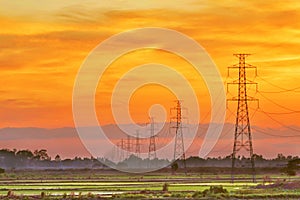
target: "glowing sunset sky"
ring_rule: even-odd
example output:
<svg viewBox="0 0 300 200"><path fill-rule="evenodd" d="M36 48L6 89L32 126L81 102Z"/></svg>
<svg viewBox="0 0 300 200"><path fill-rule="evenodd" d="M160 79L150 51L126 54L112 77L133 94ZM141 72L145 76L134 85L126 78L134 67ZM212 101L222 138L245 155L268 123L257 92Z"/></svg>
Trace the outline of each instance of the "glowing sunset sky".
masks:
<svg viewBox="0 0 300 200"><path fill-rule="evenodd" d="M84 0L50 0L44 1L24 0L20 1L0 0L0 103L0 127L37 127L48 128L73 127L72 108L72 91L76 75L86 56L101 42L114 34L131 29L147 27L160 27L172 29L183 33L194 39L204 47L217 65L224 80L233 81L227 78L227 67L239 61L231 54L236 53L249 53L254 54L247 58L248 63L257 66L259 76L254 81L258 82L260 91L276 92L281 90L263 80L287 89L299 88L300 66L300 2L294 0L286 1L245 1L231 0L227 1L191 0L182 1L176 0L153 1L143 0L136 1L118 0L112 1ZM125 69L131 66L148 63L153 60L176 68L186 75L197 92L200 102L202 114L209 112L210 103L207 96L207 90L202 80L198 80L192 70L188 70L184 61L169 53L156 51L142 51L127 56L112 65L111 70L103 81L105 88L98 88L96 98L96 105L102 115L108 116L102 123L107 124L113 123L109 113L110 105L103 105L97 97L108 100L112 94L108 93ZM160 103L166 106L174 99L171 93L165 89L154 86L142 89L135 94L132 100L131 110L135 121L144 123L148 117L145 113L154 100L164 96ZM298 92L274 93L262 93L268 98L283 106L293 110L300 111L300 88ZM273 118L286 125L300 128L300 114L296 112L292 114L272 115ZM251 95L260 99L260 108L267 112L290 112L266 100L261 94L250 90ZM261 112L256 112L251 124L262 127L283 128ZM228 123L234 123L234 116L225 118ZM230 90L229 97L234 94L234 86ZM230 106L231 111L235 112L236 106ZM208 122L207 118L200 122ZM290 134L300 134L298 131Z"/></svg>

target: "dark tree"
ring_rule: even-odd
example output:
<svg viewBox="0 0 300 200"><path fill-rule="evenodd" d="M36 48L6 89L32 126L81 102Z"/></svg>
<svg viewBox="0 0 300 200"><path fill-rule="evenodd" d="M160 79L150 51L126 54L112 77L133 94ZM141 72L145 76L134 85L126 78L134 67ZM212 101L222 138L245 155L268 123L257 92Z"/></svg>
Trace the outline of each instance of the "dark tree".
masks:
<svg viewBox="0 0 300 200"><path fill-rule="evenodd" d="M39 150L35 150L34 153L34 158L38 160L51 160L50 156L47 154L47 150L43 149Z"/></svg>
<svg viewBox="0 0 300 200"><path fill-rule="evenodd" d="M175 173L178 169L179 167L177 162L175 162L171 165L172 173L172 174L176 174Z"/></svg>
<svg viewBox="0 0 300 200"><path fill-rule="evenodd" d="M55 156L55 161L57 161L57 162L61 161L61 157L58 155Z"/></svg>
<svg viewBox="0 0 300 200"><path fill-rule="evenodd" d="M32 159L34 157L33 153L29 150L21 150L17 152L16 155L22 159Z"/></svg>
<svg viewBox="0 0 300 200"><path fill-rule="evenodd" d="M289 176L295 176L297 174L297 170L299 170L300 166L299 168L300 163L300 159L292 159L294 160L289 160L287 165L285 169L284 168L285 173Z"/></svg>

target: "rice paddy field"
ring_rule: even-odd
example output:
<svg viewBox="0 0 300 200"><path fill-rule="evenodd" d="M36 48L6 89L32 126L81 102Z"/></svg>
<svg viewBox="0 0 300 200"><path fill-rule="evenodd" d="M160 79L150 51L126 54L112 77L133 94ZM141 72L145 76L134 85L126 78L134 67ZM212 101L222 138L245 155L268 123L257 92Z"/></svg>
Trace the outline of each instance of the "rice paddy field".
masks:
<svg viewBox="0 0 300 200"><path fill-rule="evenodd" d="M174 175L169 172L161 172L145 174L128 174L114 171L94 170L55 170L53 171L12 171L0 175L0 198L3 199L300 199L300 176L289 177L281 174L269 174L270 180L263 184L264 174L258 175L255 183L253 183L251 177L245 174L236 175L236 181L232 183L230 174L210 174L190 173L186 175L180 172Z"/></svg>

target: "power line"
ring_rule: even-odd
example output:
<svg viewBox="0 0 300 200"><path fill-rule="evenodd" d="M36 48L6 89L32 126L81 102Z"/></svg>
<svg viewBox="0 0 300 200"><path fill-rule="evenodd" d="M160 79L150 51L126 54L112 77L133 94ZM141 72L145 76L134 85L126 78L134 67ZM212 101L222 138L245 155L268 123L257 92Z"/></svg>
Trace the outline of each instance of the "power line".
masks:
<svg viewBox="0 0 300 200"><path fill-rule="evenodd" d="M291 127L286 125L275 119L265 112L263 110L259 109L258 111L265 114L267 116L272 120L277 123L284 127L294 131L300 132L300 130L299 129L295 129Z"/></svg>
<svg viewBox="0 0 300 200"><path fill-rule="evenodd" d="M252 129L253 129L257 132L259 132L266 135L278 137L300 137L300 135L293 135L285 136L272 134L261 130L256 129L258 128L252 127ZM257 108L255 109L254 109L250 107L248 107L254 110L256 111L254 112L252 118L257 111L259 112L263 112L261 113L267 114L267 112L261 111L263 110ZM291 127L289 127L280 123L281 125L287 128L291 129ZM269 117L272 117L268 115L266 115ZM275 120L273 117L272 120ZM277 119L276 122L278 123ZM298 129L297 131L299 131Z"/></svg>
<svg viewBox="0 0 300 200"><path fill-rule="evenodd" d="M274 104L278 106L279 107L284 108L282 109L288 110L292 112L298 112L296 113L300 112L300 111L294 110L281 105L272 100L264 95L258 91L257 93L258 93L264 98Z"/></svg>
<svg viewBox="0 0 300 200"><path fill-rule="evenodd" d="M228 144L222 147L223 148L219 148L216 150L211 151L213 152L221 152L222 149L225 149L233 144L229 143ZM223 137L218 138L220 139L223 138L229 134L227 133L230 133L234 128L234 126L233 126L227 130L222 136Z"/></svg>
<svg viewBox="0 0 300 200"><path fill-rule="evenodd" d="M285 112L270 112L264 111L265 113L273 115L280 115L291 114L295 114L300 113L300 112L295 111ZM251 107L249 107L250 109L255 110L257 110Z"/></svg>
<svg viewBox="0 0 300 200"><path fill-rule="evenodd" d="M204 121L208 116L211 112L211 109L210 109L201 120L202 121ZM218 97L217 95L216 99L220 99L219 98L222 93L222 89L221 88L218 92ZM223 82L224 86L225 84L226 83L228 78L230 77L228 75L225 80ZM213 108L216 103L216 101L214 101L212 105ZM217 110L220 110L220 107L223 105L220 105Z"/></svg>
<svg viewBox="0 0 300 200"><path fill-rule="evenodd" d="M228 133L234 129L234 126L233 126L229 129L223 134L222 135L220 138L220 139L226 137L224 136L228 135ZM224 149L230 146L231 145L233 144L229 143L228 144L221 148L220 148L217 150L211 151L214 152L221 152L221 149ZM255 110L251 117L249 118L251 119L253 118L255 114L258 109L255 109ZM235 114L229 109L226 109L232 114L230 116Z"/></svg>
<svg viewBox="0 0 300 200"><path fill-rule="evenodd" d="M260 130L256 129L258 128L253 127L251 128L257 132L270 136L278 137L285 138L296 137L300 137L300 135L287 135L289 136L283 135L279 135L273 134Z"/></svg>
<svg viewBox="0 0 300 200"><path fill-rule="evenodd" d="M231 143L226 144L228 145L223 146L223 147L216 150L210 151L215 153L218 152L225 152L224 149L226 149L232 145ZM226 152L230 152L233 150L226 150Z"/></svg>
<svg viewBox="0 0 300 200"><path fill-rule="evenodd" d="M264 93L279 93L294 92L298 92L296 93L300 92L300 91L295 91L300 88L300 87L292 89L288 90L276 91L263 91L259 90L259 92Z"/></svg>
<svg viewBox="0 0 300 200"><path fill-rule="evenodd" d="M276 93L291 92L300 92L300 91L296 91L299 89L300 89L300 87L298 87L291 89L287 89L280 86L276 85L275 84L270 82L263 78L259 76L256 77L258 77L262 80L271 85L279 89L281 89L281 91L271 92L267 91L262 93ZM261 90L260 92L262 92Z"/></svg>
<svg viewBox="0 0 300 200"><path fill-rule="evenodd" d="M234 126L233 126L227 130L223 133L222 132L221 136L218 138L221 139L228 135L229 132L233 130ZM229 120L233 115L235 115L235 113L234 113L228 108L226 109L229 111L229 115L226 116L225 122ZM188 151L188 153L193 153L199 150L193 150L195 151L190 152L192 151ZM199 141L197 141L196 140L195 145L198 143L199 143L199 146L201 141L197 142ZM214 152L216 151L211 151Z"/></svg>

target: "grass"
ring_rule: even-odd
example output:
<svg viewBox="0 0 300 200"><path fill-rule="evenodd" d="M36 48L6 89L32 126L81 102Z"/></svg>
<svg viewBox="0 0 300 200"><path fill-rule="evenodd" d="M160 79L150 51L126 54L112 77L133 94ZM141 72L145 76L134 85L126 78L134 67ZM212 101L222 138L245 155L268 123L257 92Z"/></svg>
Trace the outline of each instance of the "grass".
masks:
<svg viewBox="0 0 300 200"><path fill-rule="evenodd" d="M133 198L153 198L174 197L191 198L198 195L201 196L203 191L208 189L212 186L221 186L228 191L228 194L211 194L218 198L224 198L228 196L238 198L279 198L285 197L294 198L300 198L300 190L266 189L253 189L257 184L262 183L263 174L257 176L258 183L251 183L251 176L242 174L235 177L241 178L233 184L230 181L231 175L202 174L194 173L187 176L183 174L178 174L174 176L167 173L158 173L139 175L133 175L117 173L101 173L81 171L73 176L72 173L64 174L60 171L41 171L33 172L14 172L0 175L0 195L5 196L10 190L16 195L26 195L24 196L40 195L42 191L49 196L78 195L103 195L100 197ZM275 181L277 179L284 179L289 180L289 177L278 174L269 176ZM163 184L168 183L168 192L162 192ZM291 180L300 180L300 177L295 177Z"/></svg>

